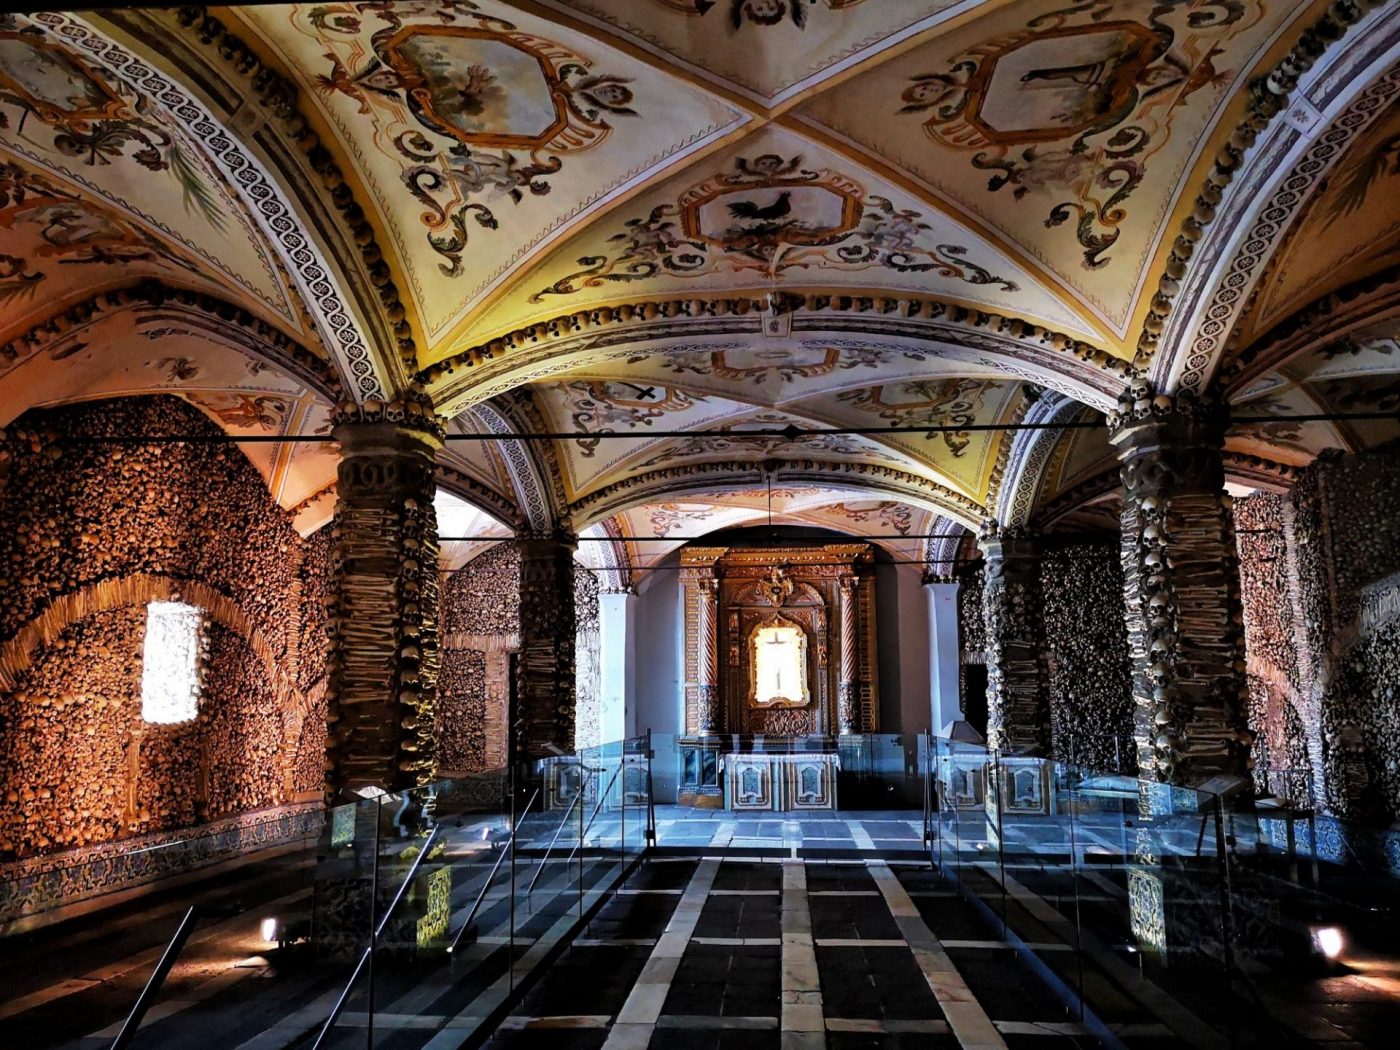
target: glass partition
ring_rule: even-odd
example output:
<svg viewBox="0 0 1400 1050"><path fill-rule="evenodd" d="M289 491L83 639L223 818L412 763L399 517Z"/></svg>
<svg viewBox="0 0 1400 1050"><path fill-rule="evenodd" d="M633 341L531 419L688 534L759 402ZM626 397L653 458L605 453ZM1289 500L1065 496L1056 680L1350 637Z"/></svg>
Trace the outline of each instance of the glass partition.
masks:
<svg viewBox="0 0 1400 1050"><path fill-rule="evenodd" d="M463 1039L495 1019L510 1000L642 856L650 833L650 752L643 737L520 764L515 769L453 779L338 806L329 811L318 870L312 938L319 957L344 968L343 990L308 1047L362 1046L382 1036L405 1048L428 1045L441 1028ZM442 1025L404 1030L404 1016L441 1018Z"/></svg>

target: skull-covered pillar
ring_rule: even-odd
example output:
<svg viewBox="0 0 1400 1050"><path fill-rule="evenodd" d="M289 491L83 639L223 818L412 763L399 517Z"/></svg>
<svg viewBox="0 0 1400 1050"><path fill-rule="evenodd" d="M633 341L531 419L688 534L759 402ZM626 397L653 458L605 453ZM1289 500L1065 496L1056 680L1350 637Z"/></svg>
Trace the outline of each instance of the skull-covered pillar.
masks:
<svg viewBox="0 0 1400 1050"><path fill-rule="evenodd" d="M439 660L438 637L439 588L434 459L445 437L444 425L426 396L418 392L395 401L340 405L332 430L340 449L332 548L335 588L328 605L329 656L327 765L329 794L367 786L397 789L428 782L433 777L436 686Z"/></svg>
<svg viewBox="0 0 1400 1050"><path fill-rule="evenodd" d="M575 750L576 682L576 616L573 555L578 541L569 533L525 535L518 540L521 561L520 578L520 644L516 680L516 694L512 720L514 757L529 759L547 758L555 749L565 753Z"/></svg>
<svg viewBox="0 0 1400 1050"><path fill-rule="evenodd" d="M984 556L983 612L986 638L988 745L995 750L1047 753L1050 745L1050 710L1047 677L1042 656L1043 648L1042 595L1035 538L1021 529L1003 529L994 521L987 521L979 532L978 542Z"/></svg>
<svg viewBox="0 0 1400 1050"><path fill-rule="evenodd" d="M1228 414L1222 404L1185 394L1158 396L1141 380L1120 398L1117 411L1110 416L1111 440L1118 450L1123 484L1122 555L1129 646L1133 665L1134 733L1141 777L1170 783L1193 784L1217 774L1243 774L1247 768L1250 734L1247 728L1243 621L1236 545L1229 496L1225 493L1222 453Z"/></svg>

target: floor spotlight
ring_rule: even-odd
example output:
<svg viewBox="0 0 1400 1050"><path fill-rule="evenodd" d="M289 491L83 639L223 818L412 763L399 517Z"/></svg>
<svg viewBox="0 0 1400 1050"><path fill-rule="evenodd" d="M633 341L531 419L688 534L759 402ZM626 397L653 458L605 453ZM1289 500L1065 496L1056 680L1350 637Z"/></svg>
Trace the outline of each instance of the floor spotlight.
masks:
<svg viewBox="0 0 1400 1050"><path fill-rule="evenodd" d="M260 935L263 941L271 945L277 944L281 933L280 921L274 917L268 917L261 920L260 925Z"/></svg>
<svg viewBox="0 0 1400 1050"><path fill-rule="evenodd" d="M1334 961L1339 957L1345 946L1345 938L1342 930L1335 926L1325 926L1311 928L1311 937L1314 949L1328 960Z"/></svg>

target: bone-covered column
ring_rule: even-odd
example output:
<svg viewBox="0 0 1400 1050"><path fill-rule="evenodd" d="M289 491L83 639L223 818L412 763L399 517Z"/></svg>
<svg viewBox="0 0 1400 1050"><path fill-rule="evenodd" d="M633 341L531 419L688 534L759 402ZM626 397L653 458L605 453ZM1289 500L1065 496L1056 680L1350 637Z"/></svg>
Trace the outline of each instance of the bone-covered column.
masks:
<svg viewBox="0 0 1400 1050"><path fill-rule="evenodd" d="M839 613L840 641L838 691L838 727L841 735L855 734L859 729L858 713L859 673L858 625L859 580L854 575L843 575L839 581L840 600Z"/></svg>
<svg viewBox="0 0 1400 1050"><path fill-rule="evenodd" d="M1236 546L1229 497L1225 492L1222 453L1227 417L1223 405L1184 394L1155 397L1145 383L1135 383L1110 417L1111 439L1118 451L1124 488L1121 540L1129 647L1133 663L1134 733L1141 777L1186 785L1219 773L1242 774L1246 770L1251 736L1247 728L1243 625Z"/></svg>
<svg viewBox="0 0 1400 1050"><path fill-rule="evenodd" d="M397 789L431 781L433 775L439 603L438 538L434 506L434 458L444 439L444 427L426 396L417 394L398 401L341 405L332 432L340 447L332 552L336 589L328 604L329 661L327 766L329 794L366 786Z"/></svg>
<svg viewBox="0 0 1400 1050"><path fill-rule="evenodd" d="M567 533L521 537L518 541L521 557L520 586L520 645L513 724L515 757L532 759L549 757L551 745L563 752L575 751L576 681L575 669L576 623L573 556L577 540Z"/></svg>
<svg viewBox="0 0 1400 1050"><path fill-rule="evenodd" d="M698 580L697 633L698 650L697 657L697 707L699 718L699 730L702 734L719 732L718 657L717 625L718 621L717 598L718 580L711 578Z"/></svg>
<svg viewBox="0 0 1400 1050"><path fill-rule="evenodd" d="M1042 599L1038 551L1033 537L1019 530L1004 530L991 520L982 527L978 540L985 560L983 599L987 671L988 747L1014 752L1033 750L1048 753L1050 745L1050 713L1048 684L1043 661Z"/></svg>

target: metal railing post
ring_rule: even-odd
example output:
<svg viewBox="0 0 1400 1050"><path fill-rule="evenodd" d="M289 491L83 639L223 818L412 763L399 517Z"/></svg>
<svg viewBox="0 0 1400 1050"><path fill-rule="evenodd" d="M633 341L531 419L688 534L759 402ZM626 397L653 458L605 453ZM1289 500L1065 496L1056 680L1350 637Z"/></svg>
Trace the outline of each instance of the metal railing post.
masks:
<svg viewBox="0 0 1400 1050"><path fill-rule="evenodd" d="M447 950L449 954L454 952L463 936L471 926L473 920L485 898L507 853L507 848L503 848L497 858L463 925ZM523 822L539 793L540 788L536 787L526 805L512 828L510 843L514 842L520 826Z"/></svg>
<svg viewBox="0 0 1400 1050"><path fill-rule="evenodd" d="M111 1045L110 1050L121 1050L130 1045L146 1014L154 997L161 987L190 936L199 916L199 908L192 906L188 910L160 959L127 1019Z"/></svg>
<svg viewBox="0 0 1400 1050"><path fill-rule="evenodd" d="M646 732L646 753L647 827L645 836L647 848L654 848L657 843L657 833L655 817L653 767L654 755L652 735L652 731L649 727Z"/></svg>
<svg viewBox="0 0 1400 1050"><path fill-rule="evenodd" d="M540 867L532 878L527 888L527 897L531 894L536 883L543 872L556 843L558 838L566 825L575 805L579 803L584 793L582 774L578 782L578 787L566 810L564 815L540 863Z"/></svg>
<svg viewBox="0 0 1400 1050"><path fill-rule="evenodd" d="M394 898L378 922L372 925L370 945L363 952L355 969L312 1046L312 1050L319 1050L338 1018L361 971L368 961L370 968L370 986L371 998L368 1019L369 1038L372 1046L373 1030L372 996L373 958L378 938L405 894L422 862L426 858L441 827L435 825L412 864ZM376 824L376 873L372 882L377 885L377 867L379 832Z"/></svg>

